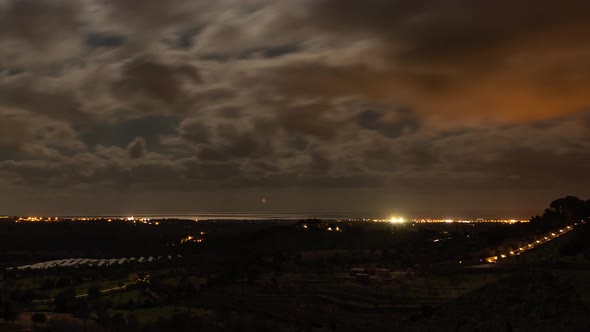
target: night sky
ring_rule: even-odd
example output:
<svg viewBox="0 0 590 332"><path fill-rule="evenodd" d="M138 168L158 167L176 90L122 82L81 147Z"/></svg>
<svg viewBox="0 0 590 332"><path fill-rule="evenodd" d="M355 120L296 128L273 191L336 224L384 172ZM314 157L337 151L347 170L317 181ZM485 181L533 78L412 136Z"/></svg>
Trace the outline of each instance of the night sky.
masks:
<svg viewBox="0 0 590 332"><path fill-rule="evenodd" d="M527 217L542 210L551 200L569 194L590 197L590 1L519 0L515 1L431 0L267 0L0 0L0 214L51 215L196 212L200 211L363 212L385 215L392 213L428 217Z"/></svg>

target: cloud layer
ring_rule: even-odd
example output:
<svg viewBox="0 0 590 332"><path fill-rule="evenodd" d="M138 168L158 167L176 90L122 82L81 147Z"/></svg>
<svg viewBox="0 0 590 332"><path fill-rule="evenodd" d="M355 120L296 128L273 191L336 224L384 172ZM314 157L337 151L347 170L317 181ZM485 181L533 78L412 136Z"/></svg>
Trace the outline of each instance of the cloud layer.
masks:
<svg viewBox="0 0 590 332"><path fill-rule="evenodd" d="M585 174L590 164L590 106L589 24L587 2L574 0L564 2L534 1L483 3L464 0L440 1L321 0L317 1L194 1L0 0L0 182L15 213L81 213L94 209L85 203L111 194L127 197L102 204L96 213L185 210L366 211L380 215L397 209L419 215L527 214L546 205L546 201L563 194L590 195ZM269 196L269 205L259 206L259 195Z"/></svg>

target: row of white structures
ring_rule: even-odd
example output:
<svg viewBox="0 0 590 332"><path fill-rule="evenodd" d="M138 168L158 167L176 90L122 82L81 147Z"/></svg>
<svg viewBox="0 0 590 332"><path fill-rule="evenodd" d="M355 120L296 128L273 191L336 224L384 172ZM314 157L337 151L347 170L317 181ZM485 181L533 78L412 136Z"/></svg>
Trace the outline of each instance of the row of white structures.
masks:
<svg viewBox="0 0 590 332"><path fill-rule="evenodd" d="M46 269L57 267L89 266L90 267L94 266L99 267L106 267L116 265L121 265L135 262L138 263L151 263L163 259L172 259L174 256L160 256L156 257L152 256L146 257L141 257L137 258L133 257L129 258L96 259L80 258L76 258L64 259L48 261L27 265L17 267L18 270L35 269L33 270ZM14 268L7 268L10 270ZM179 254L177 257L181 257Z"/></svg>

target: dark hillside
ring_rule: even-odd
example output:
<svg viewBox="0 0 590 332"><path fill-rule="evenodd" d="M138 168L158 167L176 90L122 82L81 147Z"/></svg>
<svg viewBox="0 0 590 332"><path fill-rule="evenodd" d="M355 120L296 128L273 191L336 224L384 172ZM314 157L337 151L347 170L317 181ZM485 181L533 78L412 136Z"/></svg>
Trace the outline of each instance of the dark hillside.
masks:
<svg viewBox="0 0 590 332"><path fill-rule="evenodd" d="M590 331L590 320L588 316L588 308L583 304L575 290L571 285L549 273L541 272L523 272L511 276L460 297L446 304L434 313L431 319L419 323L412 331L535 331Z"/></svg>

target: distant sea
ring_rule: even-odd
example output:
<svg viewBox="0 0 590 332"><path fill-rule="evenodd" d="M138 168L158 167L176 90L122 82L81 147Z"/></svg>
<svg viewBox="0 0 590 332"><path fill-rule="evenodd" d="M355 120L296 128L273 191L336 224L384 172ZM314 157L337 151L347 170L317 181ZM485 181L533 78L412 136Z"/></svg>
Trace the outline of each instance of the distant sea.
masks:
<svg viewBox="0 0 590 332"><path fill-rule="evenodd" d="M133 217L137 219L145 218L156 219L176 219L199 220L287 220L314 219L342 219L379 218L375 216L371 216L367 213L301 213L263 213L237 212L231 213L223 212L213 212L209 213L191 213L169 214L138 214L106 215L82 216L62 216L62 218L121 218L121 219Z"/></svg>

